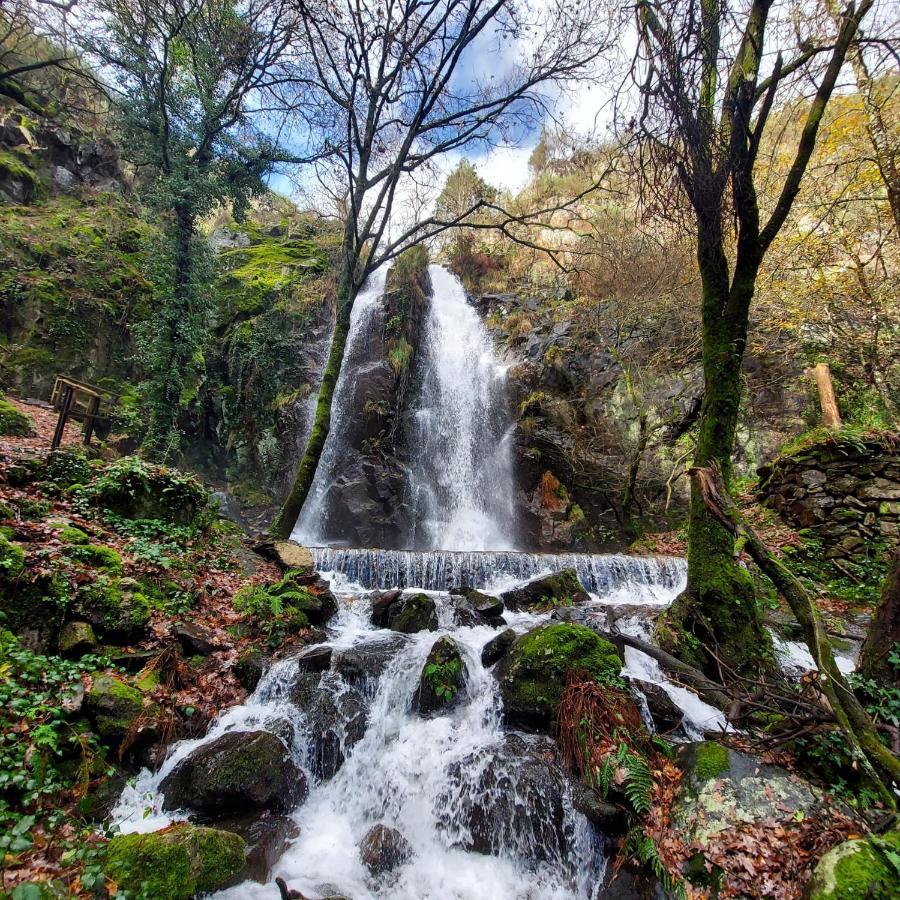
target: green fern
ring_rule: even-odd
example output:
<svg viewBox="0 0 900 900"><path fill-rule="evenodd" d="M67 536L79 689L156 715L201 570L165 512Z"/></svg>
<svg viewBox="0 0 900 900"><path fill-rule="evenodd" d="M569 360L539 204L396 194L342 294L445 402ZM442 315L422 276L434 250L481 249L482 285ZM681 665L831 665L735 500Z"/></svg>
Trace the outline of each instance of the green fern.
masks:
<svg viewBox="0 0 900 900"><path fill-rule="evenodd" d="M665 867L659 854L659 850L655 840L650 836L645 834L641 825L636 823L626 835L625 846L625 852L636 857L642 864L648 866L658 879L665 891L671 894L678 900L686 900L686 892L683 880L671 874Z"/></svg>

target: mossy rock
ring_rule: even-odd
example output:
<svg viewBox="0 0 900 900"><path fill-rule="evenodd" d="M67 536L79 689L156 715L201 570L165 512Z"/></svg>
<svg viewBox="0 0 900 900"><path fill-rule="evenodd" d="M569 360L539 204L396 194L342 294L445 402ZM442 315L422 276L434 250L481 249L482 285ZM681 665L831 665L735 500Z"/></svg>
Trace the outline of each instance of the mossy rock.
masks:
<svg viewBox="0 0 900 900"><path fill-rule="evenodd" d="M188 900L196 895L211 892L227 886L244 867L246 846L243 838L236 834L212 828L178 823L160 831L143 834L115 835L106 848L105 873L119 888L132 894L151 897L155 900Z"/></svg>
<svg viewBox="0 0 900 900"><path fill-rule="evenodd" d="M111 574L120 574L122 570L122 559L120 554L113 548L103 545L87 543L78 545L72 548L70 552L71 557L87 565Z"/></svg>
<svg viewBox="0 0 900 900"><path fill-rule="evenodd" d="M0 435L28 437L35 435L34 423L31 417L21 412L11 403L0 396Z"/></svg>
<svg viewBox="0 0 900 900"><path fill-rule="evenodd" d="M73 526L67 526L59 531L59 538L62 543L67 544L80 546L90 544L90 537L82 530Z"/></svg>
<svg viewBox="0 0 900 900"><path fill-rule="evenodd" d="M155 706L151 705L145 708L143 694L137 688L111 675L101 674L94 677L92 685L85 697L85 708L95 724L98 734L107 741L117 744L128 734L133 731L136 720L140 717L146 718L149 722L155 719L159 711ZM145 732L144 737L149 738L152 728Z"/></svg>
<svg viewBox="0 0 900 900"><path fill-rule="evenodd" d="M900 895L900 831L893 832L845 842L835 847L822 857L817 865L806 891L807 900L891 900Z"/></svg>
<svg viewBox="0 0 900 900"><path fill-rule="evenodd" d="M584 602L588 600L589 596L580 582L575 568L566 568L558 572L537 578L519 587L501 594L501 598L506 608L514 610L550 607Z"/></svg>
<svg viewBox="0 0 900 900"><path fill-rule="evenodd" d="M386 619L388 628L401 633L410 634L425 630L436 631L438 627L438 621L435 603L431 598L424 594L417 594L409 596L404 596L389 606Z"/></svg>
<svg viewBox="0 0 900 900"><path fill-rule="evenodd" d="M69 658L78 658L95 650L97 646L97 639L93 629L89 623L80 621L70 621L64 625L59 635L58 644L60 655Z"/></svg>
<svg viewBox="0 0 900 900"><path fill-rule="evenodd" d="M587 627L566 623L541 625L520 636L499 663L496 671L504 704L505 719L509 724L540 730L549 730L554 726L569 672L583 672L586 677L602 682L617 678L623 665L614 646Z"/></svg>
<svg viewBox="0 0 900 900"><path fill-rule="evenodd" d="M466 696L466 686L465 667L457 644L450 636L443 636L434 643L425 661L418 688L413 698L413 709L423 716L431 716L448 710L459 704Z"/></svg>
<svg viewBox="0 0 900 900"><path fill-rule="evenodd" d="M131 578L117 578L101 575L95 582L81 587L73 605L74 614L92 625L101 635L112 640L133 640L139 638L145 633L150 617L150 605L146 596L140 592L138 583Z"/></svg>
<svg viewBox="0 0 900 900"><path fill-rule="evenodd" d="M56 574L36 574L26 569L24 552L19 545L11 542L4 536L0 536L0 610L5 616L5 626L20 637L27 647L43 651L51 649L54 645L65 615L68 602L67 584Z"/></svg>
<svg viewBox="0 0 900 900"><path fill-rule="evenodd" d="M0 536L0 583L11 584L21 575L25 565L25 557L23 549L18 545L11 542L5 536Z"/></svg>
<svg viewBox="0 0 900 900"><path fill-rule="evenodd" d="M290 812L296 804L305 799L308 791L305 776L295 763L283 742L276 735L263 731L228 732L213 740L200 746L178 763L159 785L167 809L176 809L186 807L207 814L227 814L266 809L276 812Z"/></svg>

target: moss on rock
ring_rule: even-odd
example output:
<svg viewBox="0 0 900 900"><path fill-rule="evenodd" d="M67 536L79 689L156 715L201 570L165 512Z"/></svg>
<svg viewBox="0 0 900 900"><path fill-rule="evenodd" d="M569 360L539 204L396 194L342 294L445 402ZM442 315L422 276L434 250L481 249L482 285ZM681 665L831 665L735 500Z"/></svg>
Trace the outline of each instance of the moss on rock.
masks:
<svg viewBox="0 0 900 900"><path fill-rule="evenodd" d="M187 900L199 893L211 892L226 886L244 867L246 843L239 835L217 829L177 823L161 831L144 834L115 835L107 846L105 872L123 891L152 897L156 900Z"/></svg>
<svg viewBox="0 0 900 900"><path fill-rule="evenodd" d="M60 531L59 536L60 540L65 544L78 545L85 545L90 543L90 537L82 530L73 526L67 526Z"/></svg>
<svg viewBox="0 0 900 900"><path fill-rule="evenodd" d="M431 598L424 594L416 594L411 596L404 596L390 606L387 615L387 626L392 630L403 633L410 634L425 630L435 631L438 627L438 622L435 604Z"/></svg>
<svg viewBox="0 0 900 900"><path fill-rule="evenodd" d="M82 544L73 548L71 552L72 557L88 565L112 574L119 574L122 570L122 560L120 554L113 548L104 545L92 544Z"/></svg>
<svg viewBox="0 0 900 900"><path fill-rule="evenodd" d="M588 628L580 625L561 623L540 626L519 637L498 665L497 676L500 682L506 720L511 724L546 730L554 725L568 674L572 672L582 672L589 678L605 681L616 678L621 670L622 663L613 645Z"/></svg>
<svg viewBox="0 0 900 900"><path fill-rule="evenodd" d="M696 748L693 769L697 778L704 781L717 777L729 769L729 763L728 752L726 748L714 741L705 741Z"/></svg>
<svg viewBox="0 0 900 900"><path fill-rule="evenodd" d="M894 831L883 835L871 835L866 838L844 842L831 850L819 861L807 890L808 900L889 900L900 895L900 832Z"/></svg>
<svg viewBox="0 0 900 900"><path fill-rule="evenodd" d="M136 719L143 715L153 716L155 710L151 707L145 710L143 696L139 690L119 679L107 674L101 674L94 678L92 685L85 698L86 709L93 720L101 737L107 740L118 742L131 730Z"/></svg>
<svg viewBox="0 0 900 900"><path fill-rule="evenodd" d="M35 432L33 420L27 415L21 412L11 403L0 395L0 434L11 436L33 436Z"/></svg>
<svg viewBox="0 0 900 900"><path fill-rule="evenodd" d="M566 568L558 572L537 578L517 588L503 593L500 598L508 609L528 609L564 605L586 601L589 597L579 580L576 570L572 568Z"/></svg>
<svg viewBox="0 0 900 900"><path fill-rule="evenodd" d="M20 546L9 541L6 537L0 536L0 582L12 582L20 575L24 568L25 559L24 552Z"/></svg>
<svg viewBox="0 0 900 900"><path fill-rule="evenodd" d="M92 583L81 587L74 604L74 610L78 616L88 622L102 634L112 639L129 640L140 636L145 630L150 618L150 605L148 599L140 590L137 582L129 578L117 578L101 575Z"/></svg>

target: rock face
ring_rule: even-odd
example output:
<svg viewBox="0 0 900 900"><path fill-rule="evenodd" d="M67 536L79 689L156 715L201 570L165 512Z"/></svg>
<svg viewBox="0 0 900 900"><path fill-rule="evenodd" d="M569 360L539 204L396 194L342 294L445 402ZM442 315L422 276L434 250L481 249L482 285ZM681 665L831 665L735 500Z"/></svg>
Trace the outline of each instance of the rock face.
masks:
<svg viewBox="0 0 900 900"><path fill-rule="evenodd" d="M277 563L285 570L296 570L304 574L310 574L314 567L314 561L311 553L308 549L293 541L276 541L273 546L273 550Z"/></svg>
<svg viewBox="0 0 900 900"><path fill-rule="evenodd" d="M464 700L467 694L464 664L457 644L450 636L443 636L433 645L425 661L418 688L413 697L412 708L422 716L431 716L451 709Z"/></svg>
<svg viewBox="0 0 900 900"><path fill-rule="evenodd" d="M835 847L822 857L817 865L805 894L808 900L892 900L897 897L900 883L895 862L900 851L900 832L894 831L881 835L870 835L865 838L845 842Z"/></svg>
<svg viewBox="0 0 900 900"><path fill-rule="evenodd" d="M228 885L245 865L245 842L239 835L221 830L178 823L160 831L143 834L115 835L108 843L104 871L120 888L135 896L148 896L158 900L188 900L196 895L215 891Z"/></svg>
<svg viewBox="0 0 900 900"><path fill-rule="evenodd" d="M167 810L187 807L198 812L223 815L265 809L275 812L288 812L306 797L308 792L305 776L292 760L284 744L275 735L262 731L250 732L229 732L210 742L199 747L177 765L163 780L160 786Z"/></svg>
<svg viewBox="0 0 900 900"><path fill-rule="evenodd" d="M208 656L222 648L215 633L209 629L192 623L177 623L171 627L171 633L176 639L187 654L194 655Z"/></svg>
<svg viewBox="0 0 900 900"><path fill-rule="evenodd" d="M816 444L782 457L759 469L761 498L795 528L810 530L822 541L826 558L867 559L872 540L882 539L890 546L900 545L900 455L890 442L874 440L859 442L836 439Z"/></svg>
<svg viewBox="0 0 900 900"><path fill-rule="evenodd" d="M495 670L504 704L504 715L508 724L536 730L549 730L553 728L569 671L582 671L589 677L602 679L618 675L622 664L614 646L584 626L560 623L540 626L517 638Z"/></svg>
<svg viewBox="0 0 900 900"><path fill-rule="evenodd" d="M758 822L767 818L782 819L793 813L807 814L818 804L818 797L810 787L780 767L760 764L756 758L724 747L716 742L707 741L681 746L679 763L685 773L672 818L673 826L684 832L688 843L704 844L710 837L739 823Z"/></svg>
<svg viewBox="0 0 900 900"><path fill-rule="evenodd" d="M257 686L269 663L268 658L257 647L251 647L241 652L233 665L233 670L240 684L251 693Z"/></svg>
<svg viewBox="0 0 900 900"><path fill-rule="evenodd" d="M360 857L362 862L371 874L377 877L392 871L409 860L413 854L412 849L408 842L397 829L391 828L379 823L367 833L359 845Z"/></svg>
<svg viewBox="0 0 900 900"><path fill-rule="evenodd" d="M533 739L528 741L517 735L509 735L504 742L492 751L491 758L480 770L480 774L474 782L466 775L475 760L467 758L449 768L447 795L441 807L458 809L465 830L457 840L463 849L489 855L515 853L532 862L562 862L567 854L567 842L564 824L566 779L555 759L555 747L551 741Z"/></svg>
<svg viewBox="0 0 900 900"><path fill-rule="evenodd" d="M535 579L520 587L503 593L500 598L507 608L515 610L523 610L581 603L589 600L589 596L579 581L575 569L564 569L560 572Z"/></svg>
<svg viewBox="0 0 900 900"><path fill-rule="evenodd" d="M367 725L367 717L365 699L359 691L342 683L339 677L333 673L320 674L314 672L298 674L291 689L290 698L305 715L306 757L310 769L318 778L326 780L334 776L344 763L346 755L364 735Z"/></svg>

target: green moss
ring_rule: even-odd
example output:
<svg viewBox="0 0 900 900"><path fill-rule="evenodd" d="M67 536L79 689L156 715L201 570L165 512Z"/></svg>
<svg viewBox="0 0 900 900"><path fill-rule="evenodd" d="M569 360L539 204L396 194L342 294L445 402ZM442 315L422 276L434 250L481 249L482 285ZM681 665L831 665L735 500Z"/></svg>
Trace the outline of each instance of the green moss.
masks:
<svg viewBox="0 0 900 900"><path fill-rule="evenodd" d="M90 540L89 536L82 530L73 526L67 526L60 531L59 536L60 540L65 544L82 545L89 544Z"/></svg>
<svg viewBox="0 0 900 900"><path fill-rule="evenodd" d="M87 709L95 721L97 730L102 738L113 741L121 740L128 732L136 718L144 714L143 697L139 690L110 675L102 674L95 677L92 685L85 698Z"/></svg>
<svg viewBox="0 0 900 900"><path fill-rule="evenodd" d="M116 835L107 846L105 872L123 890L152 897L156 900L187 900L196 894L214 891L226 885L244 866L246 844L240 836L217 829L178 824L161 831L147 834Z"/></svg>
<svg viewBox="0 0 900 900"><path fill-rule="evenodd" d="M24 154L4 148L0 148L0 171L14 178L23 180L29 183L32 191L40 185L40 179L34 170L28 165Z"/></svg>
<svg viewBox="0 0 900 900"><path fill-rule="evenodd" d="M818 863L806 894L809 900L891 900L900 893L900 832L895 831L882 835L872 835L867 838L845 842L832 849Z"/></svg>
<svg viewBox="0 0 900 900"><path fill-rule="evenodd" d="M112 574L119 574L122 570L122 560L120 554L114 549L103 545L91 544L86 544L73 547L71 551L72 557L84 563Z"/></svg>
<svg viewBox="0 0 900 900"><path fill-rule="evenodd" d="M114 637L130 638L139 634L146 626L150 617L150 604L146 596L138 590L138 584L130 579L119 579L101 575L92 583L81 588L75 602L75 609L81 617L103 632Z"/></svg>
<svg viewBox="0 0 900 900"><path fill-rule="evenodd" d="M24 568L25 557L22 548L17 545L12 543L4 537L0 537L0 581L12 582L20 575Z"/></svg>
<svg viewBox="0 0 900 900"><path fill-rule="evenodd" d="M11 436L31 436L35 433L33 420L27 415L21 412L7 400L0 397L0 434Z"/></svg>
<svg viewBox="0 0 900 900"><path fill-rule="evenodd" d="M622 664L614 646L590 629L580 625L560 623L540 626L518 638L501 662L498 671L507 719L516 723L546 727L554 722L565 687L567 677L570 672L583 672L586 677L601 682L617 681Z"/></svg>
<svg viewBox="0 0 900 900"><path fill-rule="evenodd" d="M729 763L728 752L726 748L714 741L706 741L696 748L694 760L694 772L699 780L706 781L713 779L729 769Z"/></svg>

